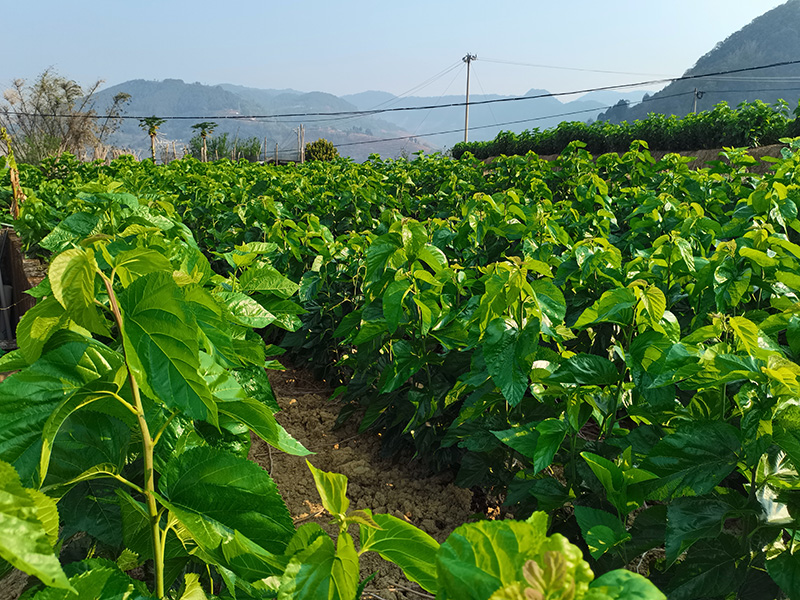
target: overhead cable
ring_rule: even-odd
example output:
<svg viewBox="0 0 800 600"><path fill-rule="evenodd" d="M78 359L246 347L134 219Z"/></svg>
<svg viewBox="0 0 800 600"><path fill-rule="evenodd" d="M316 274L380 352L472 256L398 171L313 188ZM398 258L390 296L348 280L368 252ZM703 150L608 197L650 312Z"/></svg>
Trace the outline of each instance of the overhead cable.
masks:
<svg viewBox="0 0 800 600"><path fill-rule="evenodd" d="M613 108L613 106L603 106L594 108L536 117L488 125L470 127L470 130L487 129L502 126L525 123L544 120L589 113L596 113L608 109ZM365 144L404 140L423 137L428 137L463 132L463 128L455 129L429 133L378 139L364 141L335 144L336 147L340 147ZM688 91L655 98L648 98L630 104L634 105L652 101L657 101L675 97L691 95L693 91Z"/></svg>
<svg viewBox="0 0 800 600"><path fill-rule="evenodd" d="M632 83L610 85L563 92L549 92L535 95L511 97L469 102L469 106L514 102L552 97L557 97L584 94L593 92L615 90L640 87L672 82L697 80L724 75L762 70L784 66L800 64L800 60L792 60L757 66L734 69L703 74L687 75L681 77L657 79ZM455 102L446 104L418 106L378 108L369 110L289 113L266 115L177 116L165 116L159 117L166 120L204 120L208 119L223 120L265 120L294 117L365 115L371 115L392 112L402 112L424 110L430 110L465 106L467 102ZM133 120L140 120L147 117L120 115L118 119ZM31 116L30 113L15 111L3 111L8 115ZM63 114L37 114L43 117L69 117L75 115ZM82 115L97 118L105 118L105 115Z"/></svg>

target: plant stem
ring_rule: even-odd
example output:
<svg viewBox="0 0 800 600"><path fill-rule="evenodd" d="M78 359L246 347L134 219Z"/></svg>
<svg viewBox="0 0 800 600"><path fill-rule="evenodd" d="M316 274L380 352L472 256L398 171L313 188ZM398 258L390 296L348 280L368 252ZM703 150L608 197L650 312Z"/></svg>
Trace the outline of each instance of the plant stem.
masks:
<svg viewBox="0 0 800 600"><path fill-rule="evenodd" d="M154 468L154 450L155 444L150 434L141 399L139 387L127 362L126 355L126 365L128 372L128 378L132 393L138 421L142 436L142 443L144 463L144 493L150 518L155 572L155 582L156 594L158 598L164 598L165 594L164 583L164 546L162 542L159 521L159 512L155 497ZM122 317L113 288L111 280L100 273L108 293L112 311L120 332L122 334Z"/></svg>

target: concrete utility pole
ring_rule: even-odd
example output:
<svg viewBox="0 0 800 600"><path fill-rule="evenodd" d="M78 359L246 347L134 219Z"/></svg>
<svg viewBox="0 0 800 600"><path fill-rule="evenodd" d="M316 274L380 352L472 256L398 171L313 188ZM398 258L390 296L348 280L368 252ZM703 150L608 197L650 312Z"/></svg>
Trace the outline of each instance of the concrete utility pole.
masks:
<svg viewBox="0 0 800 600"><path fill-rule="evenodd" d="M298 148L298 162L302 163L303 161L304 150L303 146L304 140L304 128L301 124L296 130L297 134Z"/></svg>
<svg viewBox="0 0 800 600"><path fill-rule="evenodd" d="M469 99L470 77L470 64L472 60L477 60L477 55L468 54L462 59L467 65L466 93L465 114L465 121L464 142L466 143L468 140L468 131L469 109Z"/></svg>
<svg viewBox="0 0 800 600"><path fill-rule="evenodd" d="M697 112L697 101L703 97L704 93L704 92L700 91L699 92L697 88L694 88L693 97L694 95L694 100L693 113L696 114Z"/></svg>

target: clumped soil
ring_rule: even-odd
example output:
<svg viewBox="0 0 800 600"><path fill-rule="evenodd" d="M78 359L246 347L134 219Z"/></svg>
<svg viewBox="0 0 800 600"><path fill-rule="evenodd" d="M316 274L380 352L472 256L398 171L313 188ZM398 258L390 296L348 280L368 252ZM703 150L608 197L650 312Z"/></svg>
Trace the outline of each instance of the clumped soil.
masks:
<svg viewBox="0 0 800 600"><path fill-rule="evenodd" d="M333 429L340 405L328 400L330 392L309 376L297 371L270 372L270 377L281 411L275 416L288 432L316 454L307 458L318 469L345 474L349 478L348 493L352 508L368 508L377 513L388 513L414 524L441 542L458 526L467 521L471 514L472 492L455 486L451 474L431 475L422 464L407 459L390 460L380 457L380 438L374 433L357 434L357 419L352 419L339 428ZM297 525L308 522L316 522L330 533L335 534L336 528L330 525L331 517L323 509L310 472L303 457L291 456L273 449L258 438L254 438L250 457L271 473ZM372 552L361 556L361 579L377 571L376 577L367 585L363 598L381 600L417 599L431 596L405 578L401 570ZM354 527L351 533L358 534Z"/></svg>

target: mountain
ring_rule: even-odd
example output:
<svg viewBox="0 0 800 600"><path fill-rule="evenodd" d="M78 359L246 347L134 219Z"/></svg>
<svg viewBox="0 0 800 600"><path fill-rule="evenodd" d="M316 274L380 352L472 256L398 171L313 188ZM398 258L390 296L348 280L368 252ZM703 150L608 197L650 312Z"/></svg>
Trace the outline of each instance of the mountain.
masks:
<svg viewBox="0 0 800 600"><path fill-rule="evenodd" d="M170 119L159 128L160 149L177 150L179 155L194 135L193 124L210 120L218 123L211 137L228 134L230 141L257 138L262 145L266 137L267 156L273 157L276 142L282 157L295 156L298 148L297 127L304 124L306 143L324 137L339 146L340 154L361 162L374 152L389 157L446 149L463 140L464 118L463 96L423 97L419 96L397 97L387 92L371 91L340 97L323 92L303 92L291 89L263 89L227 84L211 86L174 79L161 81L132 80L103 90L96 94L98 112L111 104L113 97L122 91L132 96L125 108L125 115L193 118ZM531 89L521 98L497 95L470 95L469 140L490 140L503 130L519 131L536 127L543 129L555 126L563 120L590 120L621 99L638 100L643 92L605 92L599 96L588 95L569 102L562 102L541 89ZM141 156L147 156L150 150L149 139L136 118L127 118L110 141L117 146L132 149ZM333 115L328 117L314 113L344 113L374 109L390 109L375 115ZM452 105L442 108L415 110L396 109ZM294 117L268 118L269 115L299 115Z"/></svg>
<svg viewBox="0 0 800 600"><path fill-rule="evenodd" d="M269 102L270 99L276 96L285 94L290 95L302 95L304 92L299 91L288 88L280 89L268 89L254 88L231 84L220 84L218 87L235 94L249 99L258 103Z"/></svg>
<svg viewBox="0 0 800 600"><path fill-rule="evenodd" d="M293 90L268 90L229 85L208 86L198 83L188 84L175 78L162 81L131 80L99 91L95 96L98 113L110 105L114 96L122 91L132 96L124 111L125 115L146 116L199 117L195 119L170 119L159 128L158 136L162 147L181 150L196 133L190 126L201 121L210 120L218 124L211 136L227 133L231 140L257 138L262 144L266 137L267 156L273 156L276 142L282 157L297 155L297 127L304 124L306 143L323 137L340 146L340 154L358 161L365 160L371 153L380 153L386 156L397 156L404 152L410 154L422 150L430 152L436 149L433 145L414 139L376 142L383 139L409 137L409 133L396 125L372 117L324 118L311 116L281 119L231 118L250 115L262 116L275 114L349 112L357 110L354 105L336 96L321 92L304 93ZM132 149L141 156L148 156L150 139L139 126L138 119L124 120L110 142L119 147Z"/></svg>
<svg viewBox="0 0 800 600"><path fill-rule="evenodd" d="M697 102L697 111L708 110L723 101L734 107L742 102L760 100L771 104L780 99L786 100L792 109L797 105L800 94L800 63L766 69L673 82L635 106L617 105L599 118L617 123L645 118L650 112L682 116L694 111L695 89L700 93ZM796 34L800 27L800 0L791 0L758 17L745 27L731 35L699 59L683 76L709 74L800 59L800 37Z"/></svg>

